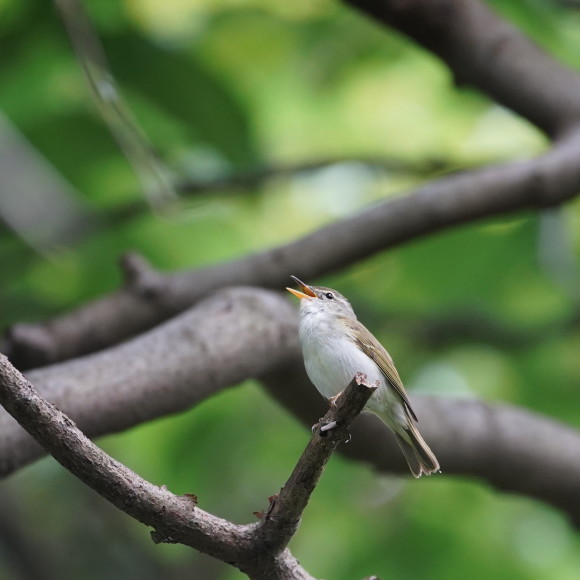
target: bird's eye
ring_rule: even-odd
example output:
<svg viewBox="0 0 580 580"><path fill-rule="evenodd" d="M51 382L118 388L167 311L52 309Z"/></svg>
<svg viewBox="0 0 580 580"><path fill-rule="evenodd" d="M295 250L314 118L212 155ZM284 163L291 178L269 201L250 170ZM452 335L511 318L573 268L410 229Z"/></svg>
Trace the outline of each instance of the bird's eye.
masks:
<svg viewBox="0 0 580 580"><path fill-rule="evenodd" d="M327 299L334 299L334 295L330 292L327 292L325 295Z"/></svg>

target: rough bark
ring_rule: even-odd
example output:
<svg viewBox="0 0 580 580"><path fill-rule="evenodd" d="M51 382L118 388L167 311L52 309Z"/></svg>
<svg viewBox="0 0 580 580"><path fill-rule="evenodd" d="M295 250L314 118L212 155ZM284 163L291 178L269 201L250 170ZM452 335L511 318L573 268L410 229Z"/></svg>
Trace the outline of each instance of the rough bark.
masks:
<svg viewBox="0 0 580 580"><path fill-rule="evenodd" d="M191 310L130 341L108 350L64 363L29 372L27 376L44 396L72 418L84 432L92 436L119 431L153 418L177 412L195 404L224 388L272 370L299 352L296 341L297 325L294 309L289 302L274 293L256 288L238 288L223 290ZM0 413L0 473L7 474L40 454L42 449L5 413Z"/></svg>

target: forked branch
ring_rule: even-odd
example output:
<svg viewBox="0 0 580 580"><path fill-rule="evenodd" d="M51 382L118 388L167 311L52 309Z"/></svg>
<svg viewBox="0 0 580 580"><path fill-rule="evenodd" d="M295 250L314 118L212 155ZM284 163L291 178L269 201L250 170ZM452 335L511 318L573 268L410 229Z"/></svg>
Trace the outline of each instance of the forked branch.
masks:
<svg viewBox="0 0 580 580"><path fill-rule="evenodd" d="M197 508L197 498L191 494L176 496L163 486L159 487L145 480L93 444L77 427L71 419L42 397L30 383L13 367L5 356L0 354L0 404L60 463L83 482L124 512L146 525L154 528L152 535L155 542L181 543L234 565L255 580L314 580L285 547L297 530L299 521L326 463L337 446L354 417L361 411L375 388L368 387L360 376L353 380L335 407L330 409L323 421L337 423L338 427L325 436L318 428L292 475L267 513L258 524L237 525Z"/></svg>

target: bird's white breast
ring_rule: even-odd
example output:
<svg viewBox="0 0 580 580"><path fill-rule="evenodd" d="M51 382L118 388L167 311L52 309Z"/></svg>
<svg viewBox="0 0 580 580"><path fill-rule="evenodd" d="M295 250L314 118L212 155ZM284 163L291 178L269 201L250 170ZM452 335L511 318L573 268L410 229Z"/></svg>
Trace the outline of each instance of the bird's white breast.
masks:
<svg viewBox="0 0 580 580"><path fill-rule="evenodd" d="M373 383L378 380L384 386L384 377L377 365L353 343L347 334L341 318L330 316L317 312L311 312L301 317L299 331L306 371L311 381L323 396L327 398L333 397L346 388L357 372L365 373L369 382Z"/></svg>

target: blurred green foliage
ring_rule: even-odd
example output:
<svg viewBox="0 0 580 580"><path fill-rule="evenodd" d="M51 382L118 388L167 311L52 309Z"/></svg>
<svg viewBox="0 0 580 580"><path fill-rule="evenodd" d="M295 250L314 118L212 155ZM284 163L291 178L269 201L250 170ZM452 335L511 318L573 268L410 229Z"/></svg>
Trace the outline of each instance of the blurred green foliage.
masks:
<svg viewBox="0 0 580 580"><path fill-rule="evenodd" d="M268 181L262 188L240 194L200 194L166 217L148 211L126 220L110 220L111 212L141 198L137 180L96 112L55 9L40 0L1 0L0 5L3 54L0 64L0 108L31 145L74 186L77 198L92 212L98 225L74 243L42 255L30 248L21 232L0 228L2 325L48 317L115 288L121 279L116 265L120 253L135 247L165 271L215 262L288 241L377 200L419 185L426 176L379 174L358 163L340 161L362 156L391 157L410 162L445 159L450 168L485 162L530 157L547 147L544 137L531 126L473 91L455 89L447 70L438 61L401 37L328 0L295 2L180 0L111 0L87 3L124 96L157 150L176 172L199 180L226 176L255 167L336 158L337 164L322 170ZM504 402L530 408L580 428L578 293L578 272L580 204L542 215L528 213L457 228L372 257L342 273L316 281L340 288L352 301L360 317L389 347L410 390ZM580 541L561 513L531 500L499 494L479 481L441 476L419 481L375 476L367 467L334 457L326 471L291 547L304 566L315 576L348 580L372 574L403 579L431 578L573 579L580 566ZM309 434L250 381L217 396L197 408L102 440L103 447L143 476L178 493L197 493L201 507L238 522L249 522L284 482ZM40 560L46 578L190 578L231 580L240 573L180 546L153 546L146 531L82 486L47 458L2 484L12 512L0 515L25 538L25 548ZM580 42L580 13L547 0L493 1L494 8L565 62L576 63ZM0 578L26 577L8 544L0 546ZM454 332L450 321L460 318L469 332Z"/></svg>

